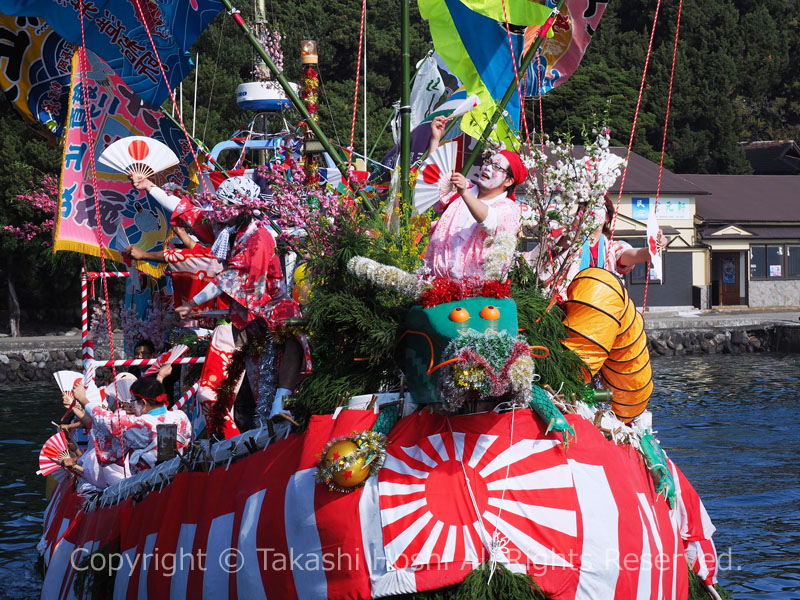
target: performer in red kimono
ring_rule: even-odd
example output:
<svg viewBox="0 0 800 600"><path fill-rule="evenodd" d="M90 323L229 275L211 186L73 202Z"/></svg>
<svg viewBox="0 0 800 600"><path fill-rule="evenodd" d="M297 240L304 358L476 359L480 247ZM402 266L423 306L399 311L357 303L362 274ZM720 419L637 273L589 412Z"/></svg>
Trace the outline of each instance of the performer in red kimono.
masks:
<svg viewBox="0 0 800 600"><path fill-rule="evenodd" d="M134 187L148 192L172 212L172 225L189 226L201 241L213 244L211 250L224 267L204 288L185 304L176 308L177 316L186 318L199 306L221 296L229 300L232 326L218 326L215 331L200 381L198 396L209 427L229 438L240 433L234 420L232 400L226 396L224 408L218 405L217 388L228 376L227 370L235 350L262 330L273 332L281 327L286 319L300 316L299 305L287 295L274 238L258 212L244 205L243 200L257 200L262 193L259 185L249 178L239 176L230 178L219 185L216 194L232 217L222 223L216 223L214 214L193 204L189 198L178 199L169 195L146 179L133 178ZM303 360L303 347L297 339L290 337L279 348L269 339L261 356L247 362L247 373L256 403L257 415L263 423L266 419L283 418L291 420L291 415L283 410L283 398L297 386Z"/></svg>
<svg viewBox="0 0 800 600"><path fill-rule="evenodd" d="M175 308L187 303L221 272L223 266L209 247L199 243L189 235L184 227L173 225L173 230L182 243L184 247L168 247L161 251L146 252L134 245L128 246L125 252L133 259L169 264L173 287L173 299ZM227 309L228 305L224 297L220 297L197 307L200 312L217 309ZM216 319L201 319L195 320L184 320L183 327L204 327L213 328Z"/></svg>

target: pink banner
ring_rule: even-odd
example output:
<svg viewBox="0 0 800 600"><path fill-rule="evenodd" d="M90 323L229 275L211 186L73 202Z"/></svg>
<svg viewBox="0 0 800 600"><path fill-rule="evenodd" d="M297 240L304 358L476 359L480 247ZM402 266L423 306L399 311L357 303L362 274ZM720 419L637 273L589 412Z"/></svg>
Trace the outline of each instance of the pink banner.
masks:
<svg viewBox="0 0 800 600"><path fill-rule="evenodd" d="M167 144L181 159L180 164L157 175L158 184L169 182L186 189L190 182L190 168L193 160L187 138L164 114L141 101L120 78L97 56L87 51L89 72L87 77L91 119L95 137L96 177L100 200L100 235L108 257L121 262L121 251L131 243L146 251L160 250L170 235L169 216L148 194L134 190L125 174L113 171L96 160L106 147L120 138L136 135L151 137ZM94 255L100 255L95 207L95 195L89 152L89 140L80 63L77 52L73 60L73 72L62 167L60 202L53 249L76 251ZM164 270L141 262L142 270L158 276Z"/></svg>

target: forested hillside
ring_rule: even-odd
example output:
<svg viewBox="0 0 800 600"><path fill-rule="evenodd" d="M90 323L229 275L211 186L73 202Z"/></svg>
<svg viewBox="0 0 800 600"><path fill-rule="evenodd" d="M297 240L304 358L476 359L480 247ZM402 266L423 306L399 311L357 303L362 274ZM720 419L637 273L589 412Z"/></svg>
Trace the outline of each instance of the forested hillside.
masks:
<svg viewBox="0 0 800 600"><path fill-rule="evenodd" d="M665 164L677 172L718 173L741 173L750 171L738 144L743 141L800 138L800 4L794 1L711 0L700 2L689 0L683 7ZM602 113L608 103L615 143L627 144L642 75L657 0L628 0L610 2L579 71L567 82L543 98L545 130L578 133L594 112ZM361 5L351 0L308 0L293 6L288 3L267 5L274 25L284 33L283 49L287 74L294 81L300 81L299 40L310 37L319 41L322 92L320 98L321 124L327 133L345 147L349 142ZM201 53L201 80L199 88L198 129L212 145L249 118L235 107L235 85L249 76L251 52L229 19L221 14L195 46ZM391 106L400 96L399 0L367 4L368 136L370 148L392 112ZM634 150L652 159L660 152L678 8L678 2L662 2L637 129ZM430 44L427 27L412 2L411 60L413 64L423 56ZM361 148L363 115L360 111L356 123L357 148ZM389 147L391 139L387 131L380 140L376 156ZM190 97L193 82L186 81L183 95ZM210 117L204 107L210 102Z"/></svg>

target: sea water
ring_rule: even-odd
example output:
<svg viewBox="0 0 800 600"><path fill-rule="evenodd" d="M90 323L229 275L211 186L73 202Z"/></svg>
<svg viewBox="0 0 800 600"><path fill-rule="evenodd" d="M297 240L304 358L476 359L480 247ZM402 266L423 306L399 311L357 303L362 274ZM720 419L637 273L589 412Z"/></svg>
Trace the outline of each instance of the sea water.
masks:
<svg viewBox="0 0 800 600"><path fill-rule="evenodd" d="M800 458L800 355L757 354L736 356L726 355L661 358L654 361L655 392L650 404L657 435L670 457L681 467L700 495L717 530L713 538L720 556L720 581L739 599L783 599L800 597ZM0 406L0 599L26 599L38 597L41 583L35 572L36 544L41 536L42 516L46 504L43 478L36 475L38 453L43 442L55 432L49 421L58 421L64 411L54 382L5 385Z"/></svg>

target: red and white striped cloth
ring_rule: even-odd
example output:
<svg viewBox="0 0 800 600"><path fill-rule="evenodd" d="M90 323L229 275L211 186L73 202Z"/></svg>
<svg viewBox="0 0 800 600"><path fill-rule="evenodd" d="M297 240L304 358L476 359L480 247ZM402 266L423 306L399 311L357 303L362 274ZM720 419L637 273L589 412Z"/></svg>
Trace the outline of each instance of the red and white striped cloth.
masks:
<svg viewBox="0 0 800 600"><path fill-rule="evenodd" d="M568 416L578 435L566 452L529 411L520 411L512 418L511 413L448 418L425 412L404 418L391 432L386 463L378 478L370 478L362 489L346 494L331 491L313 480L318 454L328 440L372 427L375 417L372 411L345 410L338 417L314 416L306 433L290 437L229 466L206 473L180 473L173 482L134 505L131 501L74 517L65 530L55 516L47 520L44 553L51 554L42 598L70 598L75 571L70 562L110 543L121 548L123 568L116 575L114 597L317 598L373 598L437 588L459 582L479 563L489 559L488 541L496 531L506 543L502 561L512 570L530 573L552 599L649 598L687 598L688 587L681 518L655 492L643 460L632 448L611 444L585 418ZM681 483L687 515L696 511L684 477ZM686 532L698 526L688 517Z"/></svg>
<svg viewBox="0 0 800 600"><path fill-rule="evenodd" d="M672 461L668 459L677 490L677 501L676 510L687 561L692 570L709 586L717 583L718 558L712 536L716 529L713 524L699 496L684 474Z"/></svg>

